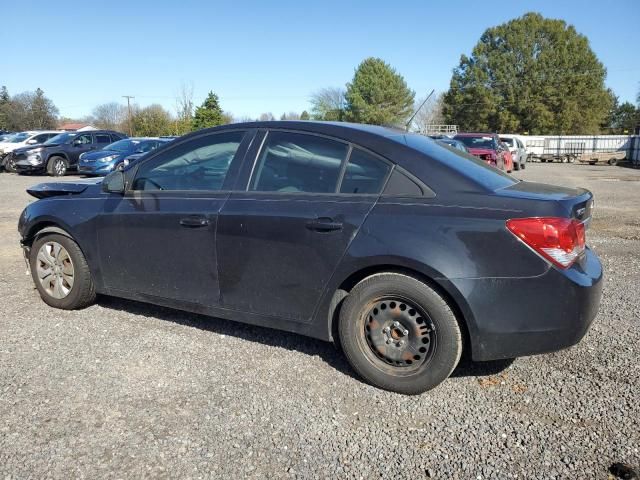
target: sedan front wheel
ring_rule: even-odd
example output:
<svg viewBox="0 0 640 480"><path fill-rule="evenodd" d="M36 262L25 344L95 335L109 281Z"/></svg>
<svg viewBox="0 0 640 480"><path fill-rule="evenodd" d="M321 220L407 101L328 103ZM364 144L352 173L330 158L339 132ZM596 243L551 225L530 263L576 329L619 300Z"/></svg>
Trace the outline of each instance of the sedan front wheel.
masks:
<svg viewBox="0 0 640 480"><path fill-rule="evenodd" d="M68 310L86 307L94 301L96 294L90 271L84 256L76 242L70 238L59 234L46 234L37 238L30 251L30 269L36 287L42 299L50 306Z"/></svg>

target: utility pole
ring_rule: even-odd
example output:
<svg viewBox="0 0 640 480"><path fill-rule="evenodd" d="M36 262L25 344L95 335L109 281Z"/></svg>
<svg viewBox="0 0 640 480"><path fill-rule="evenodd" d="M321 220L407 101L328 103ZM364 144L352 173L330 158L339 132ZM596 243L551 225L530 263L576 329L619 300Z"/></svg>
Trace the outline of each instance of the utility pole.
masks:
<svg viewBox="0 0 640 480"><path fill-rule="evenodd" d="M131 109L130 104L130 100L136 98L133 96L126 95L122 97L127 99L128 116L129 134L130 137L133 136L132 125Z"/></svg>

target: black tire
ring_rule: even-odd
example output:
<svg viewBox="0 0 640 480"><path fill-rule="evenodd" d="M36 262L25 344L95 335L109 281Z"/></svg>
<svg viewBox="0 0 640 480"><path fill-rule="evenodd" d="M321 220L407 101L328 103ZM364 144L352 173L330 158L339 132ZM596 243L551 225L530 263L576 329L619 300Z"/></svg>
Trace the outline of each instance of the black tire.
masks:
<svg viewBox="0 0 640 480"><path fill-rule="evenodd" d="M527 169L526 168L526 163L527 162L523 163L520 165L520 169L523 170Z"/></svg>
<svg viewBox="0 0 640 480"><path fill-rule="evenodd" d="M68 166L67 161L64 157L58 156L52 156L49 160L47 164L47 173L52 176L64 176L68 170Z"/></svg>
<svg viewBox="0 0 640 480"><path fill-rule="evenodd" d="M599 162L596 161L589 161L589 165L595 165Z"/></svg>
<svg viewBox="0 0 640 480"><path fill-rule="evenodd" d="M453 312L447 303L435 290L414 277L397 273L381 273L370 276L355 286L344 301L340 313L338 330L341 344L346 357L353 368L365 381L379 388L405 394L420 394L435 387L448 378L459 362L462 352L462 339L460 327ZM400 320L400 329L404 331L407 346L394 350L398 337L385 333L389 327L373 318L380 311L374 305L384 310L383 304L389 304L386 315ZM394 361L380 354L382 350L409 360ZM374 348L374 336L379 339L387 338L385 345ZM419 351L412 349L411 342L422 344ZM408 325L404 317L410 316ZM409 322L415 318L415 325Z"/></svg>
<svg viewBox="0 0 640 480"><path fill-rule="evenodd" d="M89 268L85 258L81 250L75 241L66 236L58 234L44 234L36 239L31 248L29 261L32 277L35 285L43 301L49 305L56 308L68 310L80 309L88 306L94 302L96 296L95 288ZM64 298L56 298L50 295L43 286L38 277L37 268L39 263L38 254L42 246L50 242L55 242L63 247L68 253L72 263L73 273L74 280L69 292Z"/></svg>
<svg viewBox="0 0 640 480"><path fill-rule="evenodd" d="M611 166L613 166L617 165L618 161L618 159L616 158L611 158L608 160L608 164Z"/></svg>
<svg viewBox="0 0 640 480"><path fill-rule="evenodd" d="M519 162L514 162L514 169L515 171L519 171L521 169L520 164Z"/></svg>

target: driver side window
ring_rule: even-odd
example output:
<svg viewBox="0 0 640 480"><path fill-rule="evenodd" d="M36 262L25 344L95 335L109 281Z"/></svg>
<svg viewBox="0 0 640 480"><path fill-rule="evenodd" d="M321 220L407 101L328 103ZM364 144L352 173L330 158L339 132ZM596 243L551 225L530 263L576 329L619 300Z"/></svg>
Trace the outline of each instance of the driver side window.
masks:
<svg viewBox="0 0 640 480"><path fill-rule="evenodd" d="M176 191L193 190L201 190L214 191L221 190L231 163L237 151L244 136L245 132L225 132L217 134L203 136L183 143L141 164L138 169L132 188L134 190L172 190Z"/></svg>

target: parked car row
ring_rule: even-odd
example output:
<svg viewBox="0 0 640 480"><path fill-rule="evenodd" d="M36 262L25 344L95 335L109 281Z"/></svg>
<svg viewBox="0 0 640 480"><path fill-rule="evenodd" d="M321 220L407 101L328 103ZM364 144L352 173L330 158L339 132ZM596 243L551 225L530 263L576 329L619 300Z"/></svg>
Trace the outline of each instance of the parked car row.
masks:
<svg viewBox="0 0 640 480"><path fill-rule="evenodd" d="M81 174L98 176L105 175L122 165L126 165L137 160L145 154L170 141L176 137L142 137L128 138L124 133L108 130L93 130L76 132L46 131L30 131L11 134L0 140L0 167L9 172L16 172L20 174L43 173L53 176L63 176L69 171L76 171Z"/></svg>

